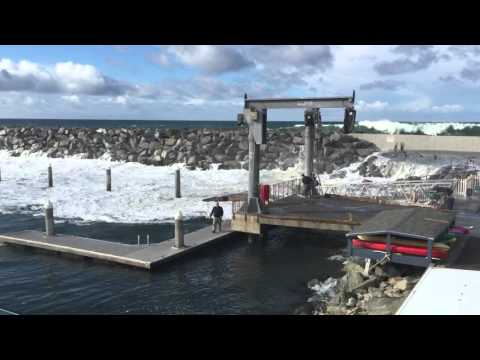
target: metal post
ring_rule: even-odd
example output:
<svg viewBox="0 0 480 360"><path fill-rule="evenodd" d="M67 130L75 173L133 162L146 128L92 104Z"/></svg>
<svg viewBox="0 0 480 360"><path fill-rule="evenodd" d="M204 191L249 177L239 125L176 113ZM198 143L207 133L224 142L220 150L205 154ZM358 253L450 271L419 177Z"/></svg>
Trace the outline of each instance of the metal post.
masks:
<svg viewBox="0 0 480 360"><path fill-rule="evenodd" d="M49 200L45 206L45 226L46 230L45 231L47 236L54 236L55 234L54 223L53 206L52 204Z"/></svg>
<svg viewBox="0 0 480 360"><path fill-rule="evenodd" d="M53 177L51 164L49 164L48 169L48 187L53 187Z"/></svg>
<svg viewBox="0 0 480 360"><path fill-rule="evenodd" d="M248 209L250 210L251 204L257 202L259 193L258 194L259 184L259 154L260 146L256 144L251 130L249 132L249 177L248 200Z"/></svg>
<svg viewBox="0 0 480 360"><path fill-rule="evenodd" d="M0 183L1 181L1 168L0 170Z"/></svg>
<svg viewBox="0 0 480 360"><path fill-rule="evenodd" d="M137 245L140 246L140 236L141 235L137 234Z"/></svg>
<svg viewBox="0 0 480 360"><path fill-rule="evenodd" d="M184 246L184 235L183 220L183 216L181 212L182 211L178 211L175 218L175 242L174 247L178 249L183 248Z"/></svg>
<svg viewBox="0 0 480 360"><path fill-rule="evenodd" d="M176 198L180 198L181 197L180 180L180 169L177 169L175 173L175 196Z"/></svg>
<svg viewBox="0 0 480 360"><path fill-rule="evenodd" d="M106 191L111 192L111 169L109 168L107 169L106 170Z"/></svg>
<svg viewBox="0 0 480 360"><path fill-rule="evenodd" d="M387 241L386 252L389 254L391 254L391 250L392 246L391 244L392 242L391 235L389 232L387 235Z"/></svg>
<svg viewBox="0 0 480 360"><path fill-rule="evenodd" d="M305 127L305 144L304 148L305 162L305 176L312 177L313 173L313 169L314 147L315 129L315 125L314 121L308 122L306 120Z"/></svg>
<svg viewBox="0 0 480 360"><path fill-rule="evenodd" d="M433 246L433 242L432 240L428 240L428 247L427 254L427 258L429 265L432 261L432 254Z"/></svg>
<svg viewBox="0 0 480 360"><path fill-rule="evenodd" d="M150 244L150 241L149 234L147 234L147 246L151 245Z"/></svg>

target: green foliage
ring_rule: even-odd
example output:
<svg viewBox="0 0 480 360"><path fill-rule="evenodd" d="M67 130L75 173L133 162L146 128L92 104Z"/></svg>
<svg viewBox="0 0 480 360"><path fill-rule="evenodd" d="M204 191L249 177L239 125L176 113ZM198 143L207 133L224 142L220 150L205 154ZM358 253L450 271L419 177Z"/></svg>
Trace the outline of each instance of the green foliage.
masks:
<svg viewBox="0 0 480 360"><path fill-rule="evenodd" d="M437 135L442 136L453 136L451 135L458 136L480 136L480 126L468 126L462 129L455 129L451 124L450 126L446 128L446 129Z"/></svg>
<svg viewBox="0 0 480 360"><path fill-rule="evenodd" d="M410 132L403 129L401 129L397 132L395 133L399 134L414 135L426 135L423 131L418 128L413 132Z"/></svg>

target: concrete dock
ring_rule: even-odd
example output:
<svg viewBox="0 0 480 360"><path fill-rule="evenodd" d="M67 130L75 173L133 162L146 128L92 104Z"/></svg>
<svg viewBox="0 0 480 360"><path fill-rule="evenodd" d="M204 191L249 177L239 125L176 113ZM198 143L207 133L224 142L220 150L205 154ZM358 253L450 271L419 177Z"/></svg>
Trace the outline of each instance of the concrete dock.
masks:
<svg viewBox="0 0 480 360"><path fill-rule="evenodd" d="M232 235L229 222L224 222L224 227L220 233L212 233L210 226L201 229L184 235L184 241L185 247L178 249L173 247L174 243L173 239L147 245L133 245L100 240L76 236L66 235L46 236L43 232L31 230L2 235L0 235L0 242L4 243L42 249L55 252L74 255L106 261L150 270L159 265L171 260L179 258L196 250Z"/></svg>

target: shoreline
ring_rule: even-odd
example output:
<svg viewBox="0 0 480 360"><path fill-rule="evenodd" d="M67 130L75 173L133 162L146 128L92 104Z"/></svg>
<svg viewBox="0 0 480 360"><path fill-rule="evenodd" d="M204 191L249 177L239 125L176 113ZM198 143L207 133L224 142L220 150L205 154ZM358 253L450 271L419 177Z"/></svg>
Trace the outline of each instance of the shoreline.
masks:
<svg viewBox="0 0 480 360"><path fill-rule="evenodd" d="M364 273L364 260L359 258L351 257L346 258L341 255L334 255L331 259L343 262L343 276L337 278L329 277L323 282L317 279L313 279L308 282L307 287L312 293L303 305L294 310L294 314L299 315L394 315L407 297L426 269L417 268L388 263L384 265L377 265L368 275Z"/></svg>

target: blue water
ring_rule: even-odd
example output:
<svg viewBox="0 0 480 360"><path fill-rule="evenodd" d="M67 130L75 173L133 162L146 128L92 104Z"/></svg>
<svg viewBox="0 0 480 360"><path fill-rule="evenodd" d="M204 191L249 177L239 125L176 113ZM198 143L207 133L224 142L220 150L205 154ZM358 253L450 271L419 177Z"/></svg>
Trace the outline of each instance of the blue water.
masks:
<svg viewBox="0 0 480 360"><path fill-rule="evenodd" d="M0 119L0 127L4 126L11 127L53 127L76 128L172 128L176 129L191 128L237 128L237 121L224 121L204 120L200 121L166 120L113 120L91 119L87 120L83 119L18 119ZM269 121L267 126L271 128L290 127L299 124L304 124L300 121Z"/></svg>
<svg viewBox="0 0 480 360"><path fill-rule="evenodd" d="M329 256L340 253L345 244L343 236L333 233L327 234L282 230L271 230L267 242L249 245L244 236L240 235L203 249L189 257L165 265L152 272L75 257L54 254L44 251L6 245L0 246L0 307L21 314L290 314L311 295L306 287L307 281L313 278L325 279L339 274L341 263L327 260ZM95 223L82 226L64 223L56 225L59 233L79 235L127 243L135 243L137 234L149 234L152 242L164 241L173 235L172 224L115 224ZM11 215L0 215L0 233L31 229L42 230L43 223L41 218L15 214ZM186 224L189 231L205 226L204 220L191 220Z"/></svg>
<svg viewBox="0 0 480 360"><path fill-rule="evenodd" d="M42 251L0 244L0 307L21 314L290 314L311 295L306 286L309 279L316 278L322 280L339 274L341 263L327 260L329 256L340 253L346 243L342 234L321 234L305 231L271 230L267 242L249 245L244 236L239 235L221 243L210 246L187 258L167 264L152 272L80 258L54 254ZM67 221L57 224L57 232L125 243L136 243L137 234L141 234L144 240L148 233L152 242L164 241L173 237L173 228L171 224L132 224L92 223L79 225ZM103 120L42 120L34 119L10 120L2 119L0 126L37 127L99 127L232 128L237 126L234 121L157 121ZM43 218L21 214L0 214L0 234L29 229L43 230ZM207 225L204 220L198 219L186 222L188 232ZM271 122L270 127L288 127L301 122Z"/></svg>

